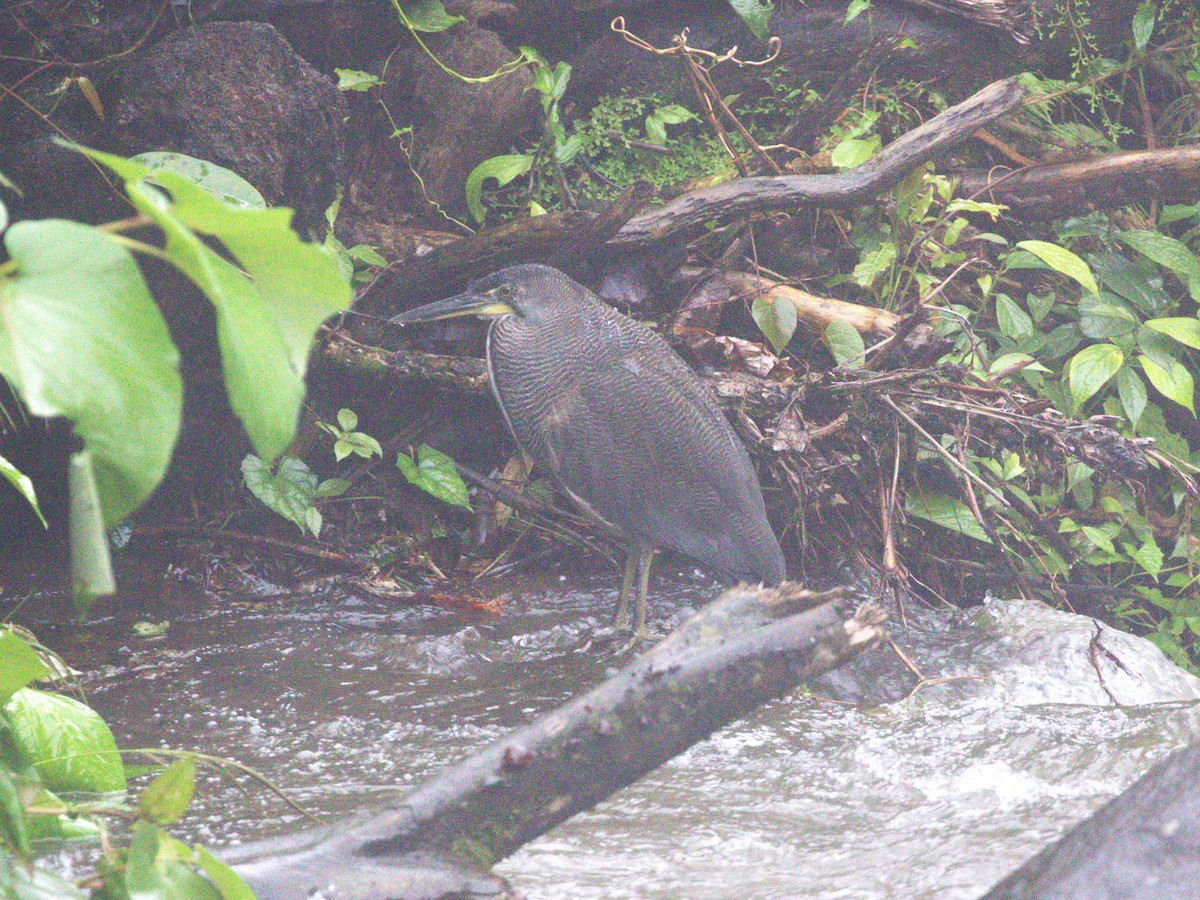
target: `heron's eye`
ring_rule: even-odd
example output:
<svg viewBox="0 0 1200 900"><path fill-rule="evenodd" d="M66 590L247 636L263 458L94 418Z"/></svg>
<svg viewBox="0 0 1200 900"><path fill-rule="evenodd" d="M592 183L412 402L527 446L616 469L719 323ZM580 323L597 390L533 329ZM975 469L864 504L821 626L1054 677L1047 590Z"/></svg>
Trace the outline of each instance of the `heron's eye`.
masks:
<svg viewBox="0 0 1200 900"><path fill-rule="evenodd" d="M510 299L513 295L513 290L511 286L506 284L507 285L501 285L497 290L497 295L502 299Z"/></svg>

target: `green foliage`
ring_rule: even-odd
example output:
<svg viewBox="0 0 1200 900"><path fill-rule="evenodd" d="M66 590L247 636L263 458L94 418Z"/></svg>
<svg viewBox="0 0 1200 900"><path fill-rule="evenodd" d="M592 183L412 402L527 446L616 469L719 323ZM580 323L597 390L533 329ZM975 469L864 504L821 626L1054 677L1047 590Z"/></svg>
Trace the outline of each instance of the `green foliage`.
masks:
<svg viewBox="0 0 1200 900"><path fill-rule="evenodd" d="M1030 252L1056 271L1072 278L1092 294L1099 294L1099 289L1089 267L1083 260L1067 249L1049 242L1033 240L1017 242L1016 247Z"/></svg>
<svg viewBox="0 0 1200 900"><path fill-rule="evenodd" d="M530 170L534 162L534 157L529 154L511 154L492 157L482 162L471 171L465 183L465 191L468 208L477 223L482 224L486 217L486 210L480 198L484 182L488 179L495 179L499 187L503 187Z"/></svg>
<svg viewBox="0 0 1200 900"><path fill-rule="evenodd" d="M760 40L765 40L769 35L769 25L770 15L774 8L773 3L768 0L729 0L730 6Z"/></svg>
<svg viewBox="0 0 1200 900"><path fill-rule="evenodd" d="M365 92L382 83L379 77L373 74L357 70L334 68L335 72L338 76L337 90L346 91Z"/></svg>
<svg viewBox="0 0 1200 900"><path fill-rule="evenodd" d="M27 641L6 627L0 627L0 708L6 705L16 691L27 686L35 681L49 676L50 669L30 646Z"/></svg>
<svg viewBox="0 0 1200 900"><path fill-rule="evenodd" d="M11 259L0 275L0 372L35 416L68 418L94 455L96 480L107 524L115 524L139 506L164 475L178 432L183 397L177 352L131 253L110 236L90 226L59 220L15 222L5 234L5 245Z"/></svg>
<svg viewBox="0 0 1200 900"><path fill-rule="evenodd" d="M416 459L402 453L397 456L397 466L408 482L435 497L449 504L471 510L466 487L457 471L453 460L430 446L422 444L417 450Z"/></svg>
<svg viewBox="0 0 1200 900"><path fill-rule="evenodd" d="M829 279L832 286L858 290L884 307L933 294L934 328L955 343L941 362L962 365L993 384L1015 381L1021 390L1041 397L1066 414L1110 416L1130 436L1152 438L1164 471L1150 474L1136 492L1112 474L1077 461L1069 465L1066 479L1059 479L1033 443L989 447L958 434L937 435L943 447L972 473L973 505L955 494L910 493L904 505L909 516L969 539L977 548L992 543L1010 564L1032 578L1093 578L1131 593L1113 612L1124 623L1146 631L1176 662L1200 669L1200 594L1195 573L1200 565L1200 538L1194 502L1176 473L1200 473L1200 456L1176 429L1195 412L1195 380L1200 349L1200 259L1194 207L1166 207L1139 226L1115 227L1113 219L1097 214L1031 232L1006 222L1001 234L985 232L985 214L995 220L1004 213L999 207L953 196L952 182L927 170L910 174L893 192L889 203L856 213L850 237L860 256L852 273ZM1035 96L1046 100L1024 108L1055 141L1112 148L1135 117L1121 114L1122 95L1105 76L1130 71L1130 85L1139 75L1130 66L1089 58L1085 40L1077 54L1075 83L1026 78ZM1136 14L1134 63L1164 22L1147 3ZM830 147L862 139L861 124L849 121L831 137ZM1078 7L1071 4L1061 28L1079 25ZM950 283L960 271L974 272L975 283ZM976 506L988 521L989 531L976 520ZM1138 222L1135 209L1117 222ZM986 491L994 485L1005 500Z"/></svg>
<svg viewBox="0 0 1200 900"><path fill-rule="evenodd" d="M95 598L113 593L116 588L108 547L105 523L103 517L103 501L98 488L91 451L85 450L71 456L68 471L70 558L73 591L77 607L81 614L85 613Z"/></svg>
<svg viewBox="0 0 1200 900"><path fill-rule="evenodd" d="M542 139L532 153L501 155L484 160L469 173L465 187L468 208L477 222L482 225L487 214L480 198L483 184L488 179L496 179L498 187L502 188L529 171L543 158L551 165L559 168L569 165L582 147L583 139L579 134L569 134L560 117L559 105L570 79L571 65L561 61L553 67L533 48L521 47L521 56L532 64L533 82L529 89L536 91L540 96L544 119Z"/></svg>
<svg viewBox="0 0 1200 900"><path fill-rule="evenodd" d="M47 789L58 793L73 792L97 793L124 790L125 786L124 772L114 739L103 719L87 706L71 698L26 687L14 692L2 710L16 760L33 768Z"/></svg>
<svg viewBox="0 0 1200 900"><path fill-rule="evenodd" d="M797 313L795 305L785 297L770 299L756 296L751 307L752 317L777 353L782 353L791 339L797 326Z"/></svg>
<svg viewBox="0 0 1200 900"><path fill-rule="evenodd" d="M463 16L451 15L447 13L441 0L417 0L417 2L405 5L402 13L406 20L406 24L416 31L427 33L438 33L444 31L465 20Z"/></svg>
<svg viewBox="0 0 1200 900"><path fill-rule="evenodd" d="M871 0L851 0L847 7L844 23L848 24L858 17L862 13L870 8L871 4Z"/></svg>
<svg viewBox="0 0 1200 900"><path fill-rule="evenodd" d="M340 462L352 454L368 459L374 456L382 456L382 449L378 441L368 434L356 430L358 421L356 413L352 410L344 408L338 411L338 425L321 422L317 424L323 429L335 437L334 453L336 461Z"/></svg>
<svg viewBox="0 0 1200 900"><path fill-rule="evenodd" d="M255 187L232 171L212 163L179 153L155 151L144 153L131 157L131 161L138 163L145 167L152 183L156 172L172 173L194 184L224 203L234 208L263 209L267 207L266 201Z"/></svg>
<svg viewBox="0 0 1200 900"><path fill-rule="evenodd" d="M251 492L267 507L295 524L303 532L307 531L319 538L323 523L322 515L315 505L316 500L338 496L348 488L349 482L341 478L333 478L323 481L300 459L285 455L279 460L275 471L259 457L249 453L240 464L245 483Z"/></svg>
<svg viewBox="0 0 1200 900"><path fill-rule="evenodd" d="M132 810L117 792L126 790L126 775L110 729L96 712L77 700L29 687L34 680L47 677L51 670L25 639L10 629L0 627L0 842L0 895L27 898L85 898L78 887L34 865L33 854L61 849L66 842L84 840L100 845L102 816L137 814L129 849L118 850L112 841L104 841L100 873L105 884L95 896L175 899L190 898L252 900L253 895L239 876L201 847L186 847L158 828L157 823L175 822L185 813L194 791L195 759L186 755L165 769L145 789ZM62 798L80 794L86 802L72 803Z"/></svg>
<svg viewBox="0 0 1200 900"><path fill-rule="evenodd" d="M327 230L323 246L335 258L339 274L342 279L353 284L364 284L373 279L378 269L387 265L387 261L378 253L376 248L368 245L360 244L347 248L334 232L342 198L342 190L339 186L335 199L325 211Z"/></svg>
<svg viewBox="0 0 1200 900"><path fill-rule="evenodd" d="M292 213L289 209L234 209L176 173L155 172L152 186L147 183L148 170L137 164L99 151L82 150L124 178L127 192L136 209L161 228L166 237L166 258L199 286L216 308L218 339L230 404L243 423L258 454L273 460L291 440L304 394L304 377L315 329L333 314L348 307L352 298L349 286L338 272L335 260L321 246L303 243L290 228ZM202 235L219 241L238 264L232 264L203 242Z"/></svg>
<svg viewBox="0 0 1200 900"><path fill-rule="evenodd" d="M530 194L540 210L570 204L562 185L569 184L575 202L608 201L634 181L643 180L672 192L732 178L737 173L727 151L692 110L654 95L638 96L620 94L601 97L584 119L574 119L569 128L559 119L558 102L571 71L562 62L552 68L530 48L522 48L534 61L535 89L541 97L546 124L537 143L526 152L485 161L469 179L468 204L476 218L486 206L502 217L527 214ZM794 74L779 65L762 82L767 91L724 98L758 142L770 144L792 121L799 105L819 100L815 94L795 84ZM745 155L750 149L737 132L728 137L734 151ZM495 176L501 183L491 191L484 181Z"/></svg>
<svg viewBox="0 0 1200 900"><path fill-rule="evenodd" d="M171 764L144 789L139 799L139 811L146 820L160 824L171 824L182 818L191 802L194 793L196 766L194 757L184 756Z"/></svg>
<svg viewBox="0 0 1200 900"><path fill-rule="evenodd" d="M849 368L860 368L864 361L865 347L862 336L859 331L849 324L839 319L833 319L826 328L823 337L823 341L838 366Z"/></svg>
<svg viewBox="0 0 1200 900"><path fill-rule="evenodd" d="M698 117L688 109L677 104L668 104L657 108L645 119L645 128L647 136L652 143L661 146L665 146L668 140L666 126L681 124L687 122L698 121Z"/></svg>
<svg viewBox="0 0 1200 900"><path fill-rule="evenodd" d="M905 499L905 510L908 515L925 520L948 530L987 544L993 543L968 506L961 500L956 497L937 492L912 492Z"/></svg>
<svg viewBox="0 0 1200 900"><path fill-rule="evenodd" d="M72 459L70 476L73 579L80 605L114 589L104 530L128 516L146 499L164 476L180 427L182 392L177 351L129 249L158 256L190 277L205 292L217 310L217 331L230 401L260 453L273 459L290 440L303 396L307 358L317 325L352 301L349 285L340 275L335 255L301 241L289 227L292 214L288 209L266 209L258 192L236 174L207 162L172 153L149 153L133 161L67 144L118 173L134 206L166 236L165 250L123 237L117 228L102 229L63 220L17 222L3 237L9 261L0 266L0 373L34 416L69 418L86 449ZM37 508L32 485L7 463L0 470ZM205 242L218 241L236 265Z"/></svg>
<svg viewBox="0 0 1200 900"><path fill-rule="evenodd" d="M38 502L35 489L32 481L6 458L0 455L0 477L2 477L23 496L35 512L45 528L49 527Z"/></svg>

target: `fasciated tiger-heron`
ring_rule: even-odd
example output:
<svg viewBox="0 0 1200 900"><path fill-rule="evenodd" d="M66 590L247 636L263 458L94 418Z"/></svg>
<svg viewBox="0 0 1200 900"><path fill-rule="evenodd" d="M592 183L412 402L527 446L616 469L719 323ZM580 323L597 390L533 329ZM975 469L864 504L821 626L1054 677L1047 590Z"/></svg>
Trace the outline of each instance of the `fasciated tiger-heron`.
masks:
<svg viewBox="0 0 1200 900"><path fill-rule="evenodd" d="M636 586L636 633L644 635L649 571L656 547L673 549L730 578L774 585L786 578L783 554L767 519L759 481L746 450L699 379L658 334L604 304L594 293L554 268L533 264L513 266L472 282L464 293L408 311L390 320L404 325L468 315L491 319L486 348L491 387L509 430L523 452L550 474L585 512L618 529L630 546L614 627L628 630L632 595Z"/></svg>

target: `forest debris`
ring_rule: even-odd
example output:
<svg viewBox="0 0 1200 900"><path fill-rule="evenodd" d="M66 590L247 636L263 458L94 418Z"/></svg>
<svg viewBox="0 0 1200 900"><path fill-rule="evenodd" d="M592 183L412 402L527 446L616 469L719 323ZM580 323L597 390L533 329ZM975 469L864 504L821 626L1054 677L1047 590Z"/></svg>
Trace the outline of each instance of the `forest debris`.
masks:
<svg viewBox="0 0 1200 900"><path fill-rule="evenodd" d="M819 296L762 276L740 272L726 272L715 277L730 287L734 295L750 300L762 298L770 302L785 300L792 303L797 312L797 318L807 326L813 335L821 337L832 320L842 321L864 334L883 336L892 332L901 320L900 316L882 309Z"/></svg>
<svg viewBox="0 0 1200 900"><path fill-rule="evenodd" d="M846 604L844 589L819 594L788 582L775 589L743 585L730 589L609 680L453 766L411 793L398 805L357 822L239 848L228 855L260 898L299 898L331 885L342 898L394 898L431 895L416 875L433 866L440 877L461 877L460 889L498 886L486 869L566 819L592 806L766 701L787 694L801 682L843 664L884 637L884 612L876 603Z"/></svg>
<svg viewBox="0 0 1200 900"><path fill-rule="evenodd" d="M681 339L689 351L699 359L721 365L734 372L746 372L761 378L772 377L776 380L784 380L793 374L791 368L762 344L744 339L716 333L700 328L677 326L671 332Z"/></svg>

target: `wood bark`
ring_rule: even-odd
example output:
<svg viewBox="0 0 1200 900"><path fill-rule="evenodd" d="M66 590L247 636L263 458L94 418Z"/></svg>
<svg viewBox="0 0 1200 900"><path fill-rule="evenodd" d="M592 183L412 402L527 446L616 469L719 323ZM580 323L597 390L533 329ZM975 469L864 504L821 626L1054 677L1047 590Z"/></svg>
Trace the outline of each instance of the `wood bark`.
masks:
<svg viewBox="0 0 1200 900"><path fill-rule="evenodd" d="M1042 165L1007 173L996 170L959 174L959 193L1003 204L1019 216L1036 219L1058 219L1137 204L1162 203L1191 203L1200 198L1200 146L1181 146L1172 148L1107 154L1090 159L1051 165Z"/></svg>
<svg viewBox="0 0 1200 900"><path fill-rule="evenodd" d="M899 138L873 159L849 171L832 175L765 176L745 178L720 186L690 192L656 210L634 217L621 229L611 243L620 247L647 246L682 231L695 229L714 219L767 211L805 204L849 208L863 203L896 185L914 168L972 135L976 130L1012 109L1024 98L1024 92L1013 78L992 84Z"/></svg>
<svg viewBox="0 0 1200 900"><path fill-rule="evenodd" d="M821 336L832 321L844 322L864 334L887 335L894 331L903 317L882 309L815 295L797 288L763 277L741 272L727 272L715 277L730 288L732 293L752 300L760 296L771 302L789 302L795 307L798 319L815 335Z"/></svg>
<svg viewBox="0 0 1200 900"><path fill-rule="evenodd" d="M883 609L869 602L851 614L837 601L806 609L823 598L790 583L775 589L741 586L731 589L611 679L454 766L410 794L399 805L351 824L238 849L227 855L262 900L308 897L314 889L333 889L335 897L371 899L437 896L441 891L498 891L502 886L487 871L496 862L569 817L587 809L768 700L782 696L804 681L842 664L882 638Z"/></svg>

